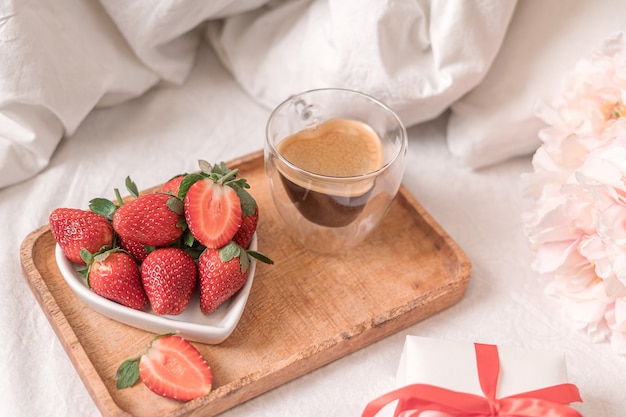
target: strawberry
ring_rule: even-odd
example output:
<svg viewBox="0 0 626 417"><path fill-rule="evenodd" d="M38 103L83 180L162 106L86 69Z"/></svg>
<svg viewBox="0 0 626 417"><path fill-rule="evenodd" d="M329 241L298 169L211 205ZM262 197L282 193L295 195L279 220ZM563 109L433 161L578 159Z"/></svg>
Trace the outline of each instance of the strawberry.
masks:
<svg viewBox="0 0 626 417"><path fill-rule="evenodd" d="M73 262L83 265L86 265L80 254L82 248L86 249L88 252L93 253L100 251L103 247L112 247L114 234L113 229L109 221L102 215L89 211L79 209L67 208L57 208L51 212L49 219L49 223L52 234L56 242L58 243L66 257Z"/></svg>
<svg viewBox="0 0 626 417"><path fill-rule="evenodd" d="M207 395L211 391L213 380L213 373L197 348L188 341L180 336L168 334L157 336L151 343L147 351L138 357L125 360L116 371L116 385L118 389L132 387L139 379L152 391L162 396L181 401L187 401Z"/></svg>
<svg viewBox="0 0 626 417"><path fill-rule="evenodd" d="M241 226L236 234L233 239L237 244L244 248L248 248L255 232L257 227L259 215L257 208L252 215L243 216Z"/></svg>
<svg viewBox="0 0 626 417"><path fill-rule="evenodd" d="M141 275L143 286L153 310L158 314L178 315L185 310L196 287L198 273L195 261L188 253L178 248L160 248L151 252L145 259L141 265Z"/></svg>
<svg viewBox="0 0 626 417"><path fill-rule="evenodd" d="M161 187L160 191L164 193L170 193L175 196L178 196L180 185L185 176L186 175L177 175L169 180L164 184Z"/></svg>
<svg viewBox="0 0 626 417"><path fill-rule="evenodd" d="M198 265L200 285L200 304L202 313L206 315L213 313L226 301L239 291L243 286L247 279L250 260L248 254L266 263L274 263L270 259L257 252L246 250L232 241L220 249L208 248L203 251L198 260Z"/></svg>
<svg viewBox="0 0 626 417"><path fill-rule="evenodd" d="M235 189L227 184L228 179L235 175L237 171L230 171L226 176L217 175L197 179L186 191L184 199L184 213L187 224L192 234L200 243L209 248L219 248L230 242L239 229L242 221L242 214L240 201Z"/></svg>
<svg viewBox="0 0 626 417"><path fill-rule="evenodd" d="M148 300L143 288L139 268L132 256L118 249L113 249L93 255L85 250L81 252L84 260L88 268L86 272L89 286L93 292L103 297L136 310L143 310L146 306Z"/></svg>
<svg viewBox="0 0 626 417"><path fill-rule="evenodd" d="M233 239L239 245L244 248L248 248L252 239L252 237L256 230L259 217L258 207L256 202L252 196L244 188L238 187L234 187L240 199L242 211L242 221L239 229Z"/></svg>
<svg viewBox="0 0 626 417"><path fill-rule="evenodd" d="M118 243L119 247L130 254L135 260L140 265L147 256L148 256L149 252L149 248L155 249L154 248L137 242L119 235L118 236Z"/></svg>
<svg viewBox="0 0 626 417"><path fill-rule="evenodd" d="M113 227L118 234L124 238L134 241L140 244L151 246L167 246L181 237L185 228L182 203L180 199L168 194L156 192L139 196L118 208L113 215Z"/></svg>

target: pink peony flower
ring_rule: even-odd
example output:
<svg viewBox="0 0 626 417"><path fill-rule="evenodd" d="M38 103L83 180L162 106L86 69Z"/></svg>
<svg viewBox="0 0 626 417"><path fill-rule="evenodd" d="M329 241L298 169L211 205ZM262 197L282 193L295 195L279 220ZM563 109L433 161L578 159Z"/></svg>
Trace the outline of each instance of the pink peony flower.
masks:
<svg viewBox="0 0 626 417"><path fill-rule="evenodd" d="M568 152L561 152L561 146L566 139L587 138L603 138L606 130L611 130L616 122L626 115L626 34L618 32L606 40L598 51L586 59L581 59L570 73L565 74L560 91L547 103L540 102L536 110L538 116L546 122L549 126L541 131L539 136L548 150L556 156L569 157ZM593 141L583 141L584 146L594 147ZM610 136L614 136L619 132L606 132ZM624 132L624 127L619 128Z"/></svg>
<svg viewBox="0 0 626 417"><path fill-rule="evenodd" d="M607 40L598 52L579 62L570 73L566 74L561 90L549 103L543 103L538 109L538 115L549 125L538 134L543 143L533 156L533 172L522 176L524 194L529 203L523 214L525 232L536 255L533 268L542 277L546 292L562 300L571 319L585 329L594 342L609 340L617 351L626 355L626 34L618 33Z"/></svg>

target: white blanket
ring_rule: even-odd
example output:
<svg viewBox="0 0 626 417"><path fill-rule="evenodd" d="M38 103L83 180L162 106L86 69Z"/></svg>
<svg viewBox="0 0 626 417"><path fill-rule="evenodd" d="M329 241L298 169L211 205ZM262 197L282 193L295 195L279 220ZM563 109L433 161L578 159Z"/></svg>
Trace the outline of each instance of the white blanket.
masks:
<svg viewBox="0 0 626 417"><path fill-rule="evenodd" d="M0 97L0 188L26 179L44 169L62 138L72 135L93 108L115 105L141 95L159 83L182 83L187 77L196 55L197 47L205 32L236 79L251 96L265 106L272 107L293 93L316 87L338 86L370 92L395 108L407 125L434 118L480 82L497 54L515 5L515 0L482 2L452 1L419 1L381 2L377 0L298 0L294 1L240 0L201 1L197 0L167 0L154 2L59 0L44 2L6 0L0 4Z"/></svg>

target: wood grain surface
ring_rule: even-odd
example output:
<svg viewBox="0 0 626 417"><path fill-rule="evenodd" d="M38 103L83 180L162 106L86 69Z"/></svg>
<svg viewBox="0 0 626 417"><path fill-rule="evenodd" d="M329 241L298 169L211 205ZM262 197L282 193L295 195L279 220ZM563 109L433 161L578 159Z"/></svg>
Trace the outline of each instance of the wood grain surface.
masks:
<svg viewBox="0 0 626 417"><path fill-rule="evenodd" d="M275 260L275 265L258 264L249 300L239 324L230 337L219 345L206 345L194 342L214 371L214 387L209 395L185 404L157 396L140 383L129 389L115 389L115 372L121 362L142 352L155 335L120 323L101 315L82 303L66 284L57 267L54 257L55 243L47 225L35 230L22 242L20 254L24 276L98 408L104 416L214 416L243 402L420 321L452 305L462 297L469 283L471 266L465 254L403 186L383 223L365 243L341 256L321 256L303 250L286 237L279 217L273 206L264 175L262 151L227 163L231 168L238 167L251 186L250 192L257 200L261 213L258 231L259 249Z"/></svg>

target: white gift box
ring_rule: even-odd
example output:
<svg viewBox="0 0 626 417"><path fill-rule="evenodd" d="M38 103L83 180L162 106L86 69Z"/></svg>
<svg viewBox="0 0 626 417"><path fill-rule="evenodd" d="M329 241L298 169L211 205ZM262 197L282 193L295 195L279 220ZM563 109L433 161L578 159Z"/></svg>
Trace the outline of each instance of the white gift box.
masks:
<svg viewBox="0 0 626 417"><path fill-rule="evenodd" d="M427 384L462 392L483 396L479 381L474 344L435 339L410 335L406 337L398 371L396 383L398 388L412 384ZM567 377L564 354L560 352L537 350L528 350L505 346L498 346L498 353L500 360L500 374L496 397L501 398L568 382Z"/></svg>

